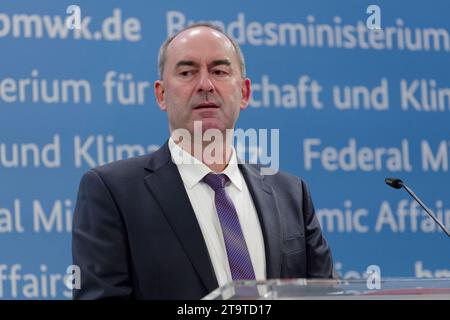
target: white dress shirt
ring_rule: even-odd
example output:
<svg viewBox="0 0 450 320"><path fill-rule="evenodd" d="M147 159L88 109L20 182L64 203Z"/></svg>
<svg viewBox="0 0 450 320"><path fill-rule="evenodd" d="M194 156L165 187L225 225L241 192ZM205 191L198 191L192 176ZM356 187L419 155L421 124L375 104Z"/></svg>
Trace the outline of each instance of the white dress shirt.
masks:
<svg viewBox="0 0 450 320"><path fill-rule="evenodd" d="M212 171L207 166L184 150L170 138L169 144L172 160L177 166L204 238L219 286L223 286L232 280L228 259L220 222L215 206L215 191L205 183L201 181L204 176ZM226 168L221 172L227 175L231 182L225 188L235 207L253 266L256 280L266 280L266 264L263 238L261 228L256 210L251 196L245 181L238 167L236 153L232 145L232 155Z"/></svg>

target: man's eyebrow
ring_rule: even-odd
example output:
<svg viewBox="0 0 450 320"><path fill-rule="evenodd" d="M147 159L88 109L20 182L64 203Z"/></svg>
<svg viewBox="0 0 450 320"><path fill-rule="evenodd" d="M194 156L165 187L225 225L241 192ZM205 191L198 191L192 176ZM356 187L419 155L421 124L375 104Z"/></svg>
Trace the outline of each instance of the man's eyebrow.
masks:
<svg viewBox="0 0 450 320"><path fill-rule="evenodd" d="M228 59L220 59L219 60L215 60L209 65L213 66L224 65L230 66L231 65L231 61Z"/></svg>
<svg viewBox="0 0 450 320"><path fill-rule="evenodd" d="M176 63L175 68L177 68L183 66L192 66L196 67L200 65L199 64L191 60L181 60ZM228 59L219 59L211 62L209 65L213 67L215 66L222 65L230 66L231 65L231 61Z"/></svg>
<svg viewBox="0 0 450 320"><path fill-rule="evenodd" d="M198 64L191 60L180 60L175 66L175 68L177 68L181 66L198 66Z"/></svg>

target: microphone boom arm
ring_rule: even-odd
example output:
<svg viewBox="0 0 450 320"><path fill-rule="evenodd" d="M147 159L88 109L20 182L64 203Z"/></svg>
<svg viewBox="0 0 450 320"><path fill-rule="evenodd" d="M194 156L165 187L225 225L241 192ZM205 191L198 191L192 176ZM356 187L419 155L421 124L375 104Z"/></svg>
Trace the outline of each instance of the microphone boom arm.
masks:
<svg viewBox="0 0 450 320"><path fill-rule="evenodd" d="M440 227L446 234L449 238L450 237L450 233L447 229L437 218L431 211L415 194L407 185L403 184L403 188L414 198L425 211Z"/></svg>
<svg viewBox="0 0 450 320"><path fill-rule="evenodd" d="M411 196L414 200L416 200L423 209L446 234L449 238L450 237L450 233L447 228L443 225L431 211L420 199L402 180L394 178L386 178L384 182L393 188L397 189L404 188Z"/></svg>

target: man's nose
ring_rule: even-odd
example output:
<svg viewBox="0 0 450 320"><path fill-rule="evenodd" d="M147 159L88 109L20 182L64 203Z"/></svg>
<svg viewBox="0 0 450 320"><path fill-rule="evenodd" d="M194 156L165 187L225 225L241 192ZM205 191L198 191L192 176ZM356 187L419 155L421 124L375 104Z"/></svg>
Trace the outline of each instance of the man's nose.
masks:
<svg viewBox="0 0 450 320"><path fill-rule="evenodd" d="M209 72L202 72L201 71L198 85L197 90L198 93L213 93L214 91L214 86L210 78L210 76Z"/></svg>

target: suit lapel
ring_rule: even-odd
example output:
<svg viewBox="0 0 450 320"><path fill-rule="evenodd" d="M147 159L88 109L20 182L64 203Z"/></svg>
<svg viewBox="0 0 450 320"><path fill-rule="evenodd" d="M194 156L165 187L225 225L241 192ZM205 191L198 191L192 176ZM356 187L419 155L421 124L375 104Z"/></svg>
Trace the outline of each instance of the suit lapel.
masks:
<svg viewBox="0 0 450 320"><path fill-rule="evenodd" d="M151 173L145 177L145 182L151 192L160 206L179 241L209 293L218 287L218 284L203 236L183 183L175 164L171 161L169 149L167 143L158 150L152 156L147 168Z"/></svg>
<svg viewBox="0 0 450 320"><path fill-rule="evenodd" d="M240 164L239 166L246 182L256 208L262 229L264 239L266 262L266 271L268 279L280 278L281 272L281 230L279 214L273 189L265 183L262 175L260 175L258 170L251 166L246 164Z"/></svg>

